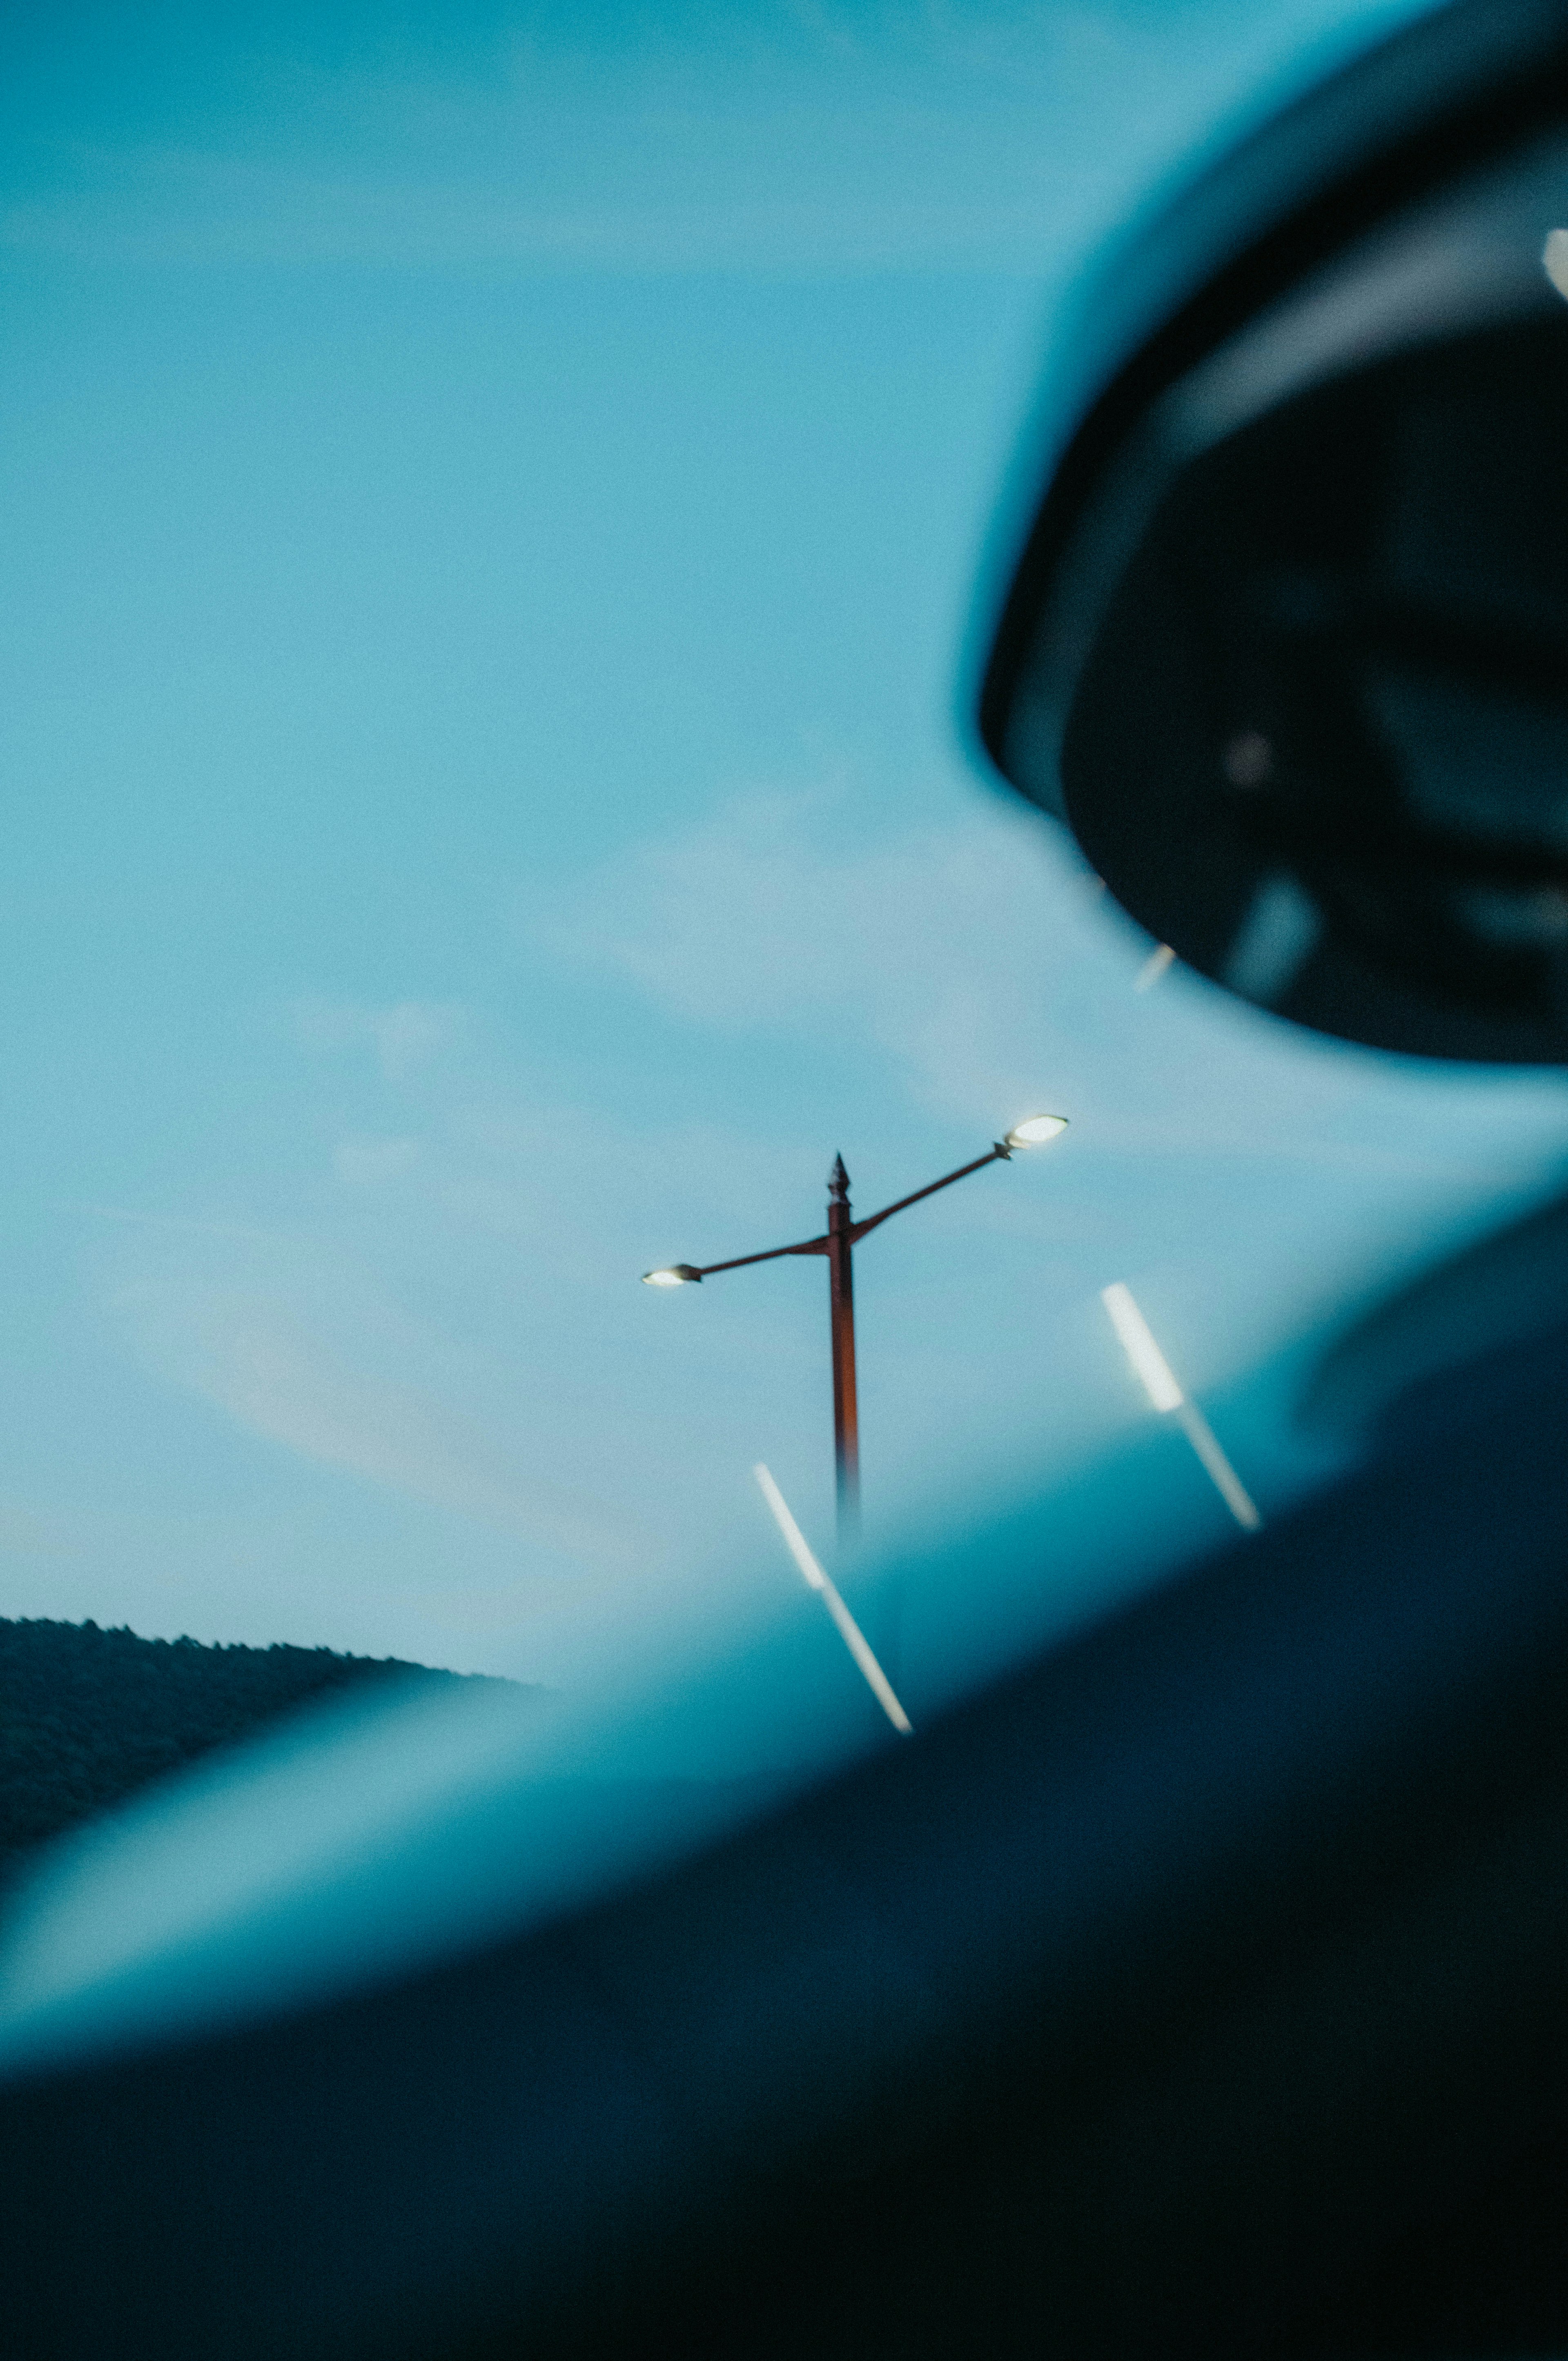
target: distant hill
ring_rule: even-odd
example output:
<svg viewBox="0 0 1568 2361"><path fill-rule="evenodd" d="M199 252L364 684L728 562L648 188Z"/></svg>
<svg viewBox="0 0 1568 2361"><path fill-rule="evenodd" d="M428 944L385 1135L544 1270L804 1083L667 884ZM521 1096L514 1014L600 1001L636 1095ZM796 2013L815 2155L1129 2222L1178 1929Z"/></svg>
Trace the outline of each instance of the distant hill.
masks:
<svg viewBox="0 0 1568 2361"><path fill-rule="evenodd" d="M219 1747L247 1738L268 1722L313 1699L395 1681L446 1686L517 1686L403 1663L276 1643L266 1649L145 1639L127 1630L37 1620L0 1621L0 1878L27 1849L117 1802L149 1782Z"/></svg>

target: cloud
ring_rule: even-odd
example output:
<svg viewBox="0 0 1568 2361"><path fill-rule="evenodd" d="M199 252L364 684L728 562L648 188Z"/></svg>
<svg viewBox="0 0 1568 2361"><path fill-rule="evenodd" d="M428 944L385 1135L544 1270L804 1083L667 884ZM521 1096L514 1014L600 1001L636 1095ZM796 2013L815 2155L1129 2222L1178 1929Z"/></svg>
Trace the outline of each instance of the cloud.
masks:
<svg viewBox="0 0 1568 2361"><path fill-rule="evenodd" d="M1469 1118L1513 1105L1532 1127L1551 1097L1537 1078L1431 1070L1324 1040L1241 1005L1177 966L1140 992L1151 944L1080 867L1075 853L1031 814L977 798L959 817L866 843L834 842L829 796L749 794L730 800L683 838L643 841L605 864L580 892L571 925L540 921L529 930L559 958L621 979L666 1013L718 1035L807 1034L826 1020L858 1032L902 1064L916 1099L944 1117L996 1124L1045 1105L1071 1115L1081 1139L1133 1156L1191 1154L1212 1170L1226 1157L1414 1171L1462 1165L1490 1172L1497 1141L1484 1142Z"/></svg>
<svg viewBox="0 0 1568 2361"><path fill-rule="evenodd" d="M350 1188L372 1187L396 1178L409 1170L421 1155L420 1142L407 1137L353 1137L343 1138L334 1149L333 1163L335 1178Z"/></svg>
<svg viewBox="0 0 1568 2361"><path fill-rule="evenodd" d="M1108 27L1098 10L1042 9L1021 2L996 9L893 7L861 27L833 7L757 11L610 12L586 32L572 14L515 27L480 55L458 33L426 56L350 61L248 56L251 118L192 138L68 137L44 148L34 185L0 209L0 248L133 266L233 264L634 272L940 269L1038 271L1062 254L1064 220L1126 179L1133 133L1168 124L1167 144L1185 127L1160 33ZM1113 82L1124 121L1122 140L1107 143L1097 121ZM1177 82L1212 79L1216 68L1195 68L1189 39Z"/></svg>
<svg viewBox="0 0 1568 2361"><path fill-rule="evenodd" d="M646 841L605 865L579 898L589 919L541 929L559 956L621 977L667 1013L727 1035L807 1029L829 1012L903 1062L919 1096L954 1115L1019 1112L1106 1033L1129 1029L1123 1009L1147 947L1127 925L1094 907L1080 875L1052 851L1034 819L979 802L959 818L865 844L839 847L828 840L823 797L751 794L732 800L683 839Z"/></svg>
<svg viewBox="0 0 1568 2361"><path fill-rule="evenodd" d="M157 179L135 205L108 204L82 197L36 199L0 209L0 250L120 265L350 265L412 269L592 269L652 276L708 270L869 270L950 268L1038 273L1043 208L1038 197L997 203L885 198L837 203L806 198L719 203L527 204L504 192L462 192L369 181L360 185L280 181L244 204L220 200L225 175L214 170L213 195L177 204L159 198Z"/></svg>
<svg viewBox="0 0 1568 2361"><path fill-rule="evenodd" d="M25 1506L0 1500L0 1552L10 1554L57 1556L80 1554L82 1545L79 1535L72 1535L59 1519L44 1516Z"/></svg>
<svg viewBox="0 0 1568 2361"><path fill-rule="evenodd" d="M455 1005L405 1000L383 1007L304 997L294 1004L292 1015L297 1036L303 1047L324 1054L370 1047L387 1081L401 1082L455 1037L463 1014Z"/></svg>
<svg viewBox="0 0 1568 2361"><path fill-rule="evenodd" d="M475 1421L449 1409L421 1387L370 1374L342 1358L282 1298L256 1292L141 1282L121 1290L117 1308L133 1320L146 1356L168 1379L210 1401L247 1433L365 1482L501 1530L552 1551L598 1565L627 1558L631 1536L596 1503L523 1466Z"/></svg>
<svg viewBox="0 0 1568 2361"><path fill-rule="evenodd" d="M1037 1064L1018 989L1036 960L1043 896L1042 855L1026 823L980 817L863 847L838 851L819 840L819 798L754 794L733 800L685 838L645 842L605 866L582 899L592 918L547 932L565 957L620 974L664 1009L726 1034L802 1027L831 1008L912 1064L927 1086L946 1096L956 1085L966 1102L1005 1069Z"/></svg>

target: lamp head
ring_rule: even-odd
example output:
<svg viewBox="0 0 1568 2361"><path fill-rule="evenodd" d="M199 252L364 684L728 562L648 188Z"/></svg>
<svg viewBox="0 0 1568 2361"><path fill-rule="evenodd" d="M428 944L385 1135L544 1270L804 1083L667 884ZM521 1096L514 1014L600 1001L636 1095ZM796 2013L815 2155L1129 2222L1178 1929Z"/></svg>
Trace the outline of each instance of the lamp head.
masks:
<svg viewBox="0 0 1568 2361"><path fill-rule="evenodd" d="M1060 1135L1068 1126L1068 1119L1055 1114L1039 1114L1022 1120L1009 1131L1001 1144L1006 1152L1045 1145Z"/></svg>
<svg viewBox="0 0 1568 2361"><path fill-rule="evenodd" d="M652 1270L642 1276L642 1283L661 1288L672 1288L692 1282L700 1282L702 1273L697 1268L683 1263Z"/></svg>

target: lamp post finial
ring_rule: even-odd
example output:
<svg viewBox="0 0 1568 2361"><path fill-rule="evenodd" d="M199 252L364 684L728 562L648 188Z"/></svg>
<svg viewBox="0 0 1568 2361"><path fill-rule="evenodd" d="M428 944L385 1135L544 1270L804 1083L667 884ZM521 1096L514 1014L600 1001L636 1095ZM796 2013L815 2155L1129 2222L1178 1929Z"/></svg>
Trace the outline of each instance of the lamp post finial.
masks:
<svg viewBox="0 0 1568 2361"><path fill-rule="evenodd" d="M840 1202L848 1202L849 1177L840 1154L836 1156L828 1179L828 1193L831 1200Z"/></svg>

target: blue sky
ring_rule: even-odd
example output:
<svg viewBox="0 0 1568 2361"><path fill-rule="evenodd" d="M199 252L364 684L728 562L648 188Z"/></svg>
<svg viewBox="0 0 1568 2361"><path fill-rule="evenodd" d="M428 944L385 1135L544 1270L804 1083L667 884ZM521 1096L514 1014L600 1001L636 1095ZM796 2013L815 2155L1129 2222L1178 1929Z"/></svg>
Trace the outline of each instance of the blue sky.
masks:
<svg viewBox="0 0 1568 2361"><path fill-rule="evenodd" d="M139 9L50 3L0 30L0 429L7 847L0 875L6 1151L0 1286L0 1609L229 1640L314 1642L566 1683L634 1623L790 1580L748 1481L762 1456L818 1542L831 1530L824 1279L786 1264L663 1299L635 1282L652 1262L738 1255L813 1231L836 1149L864 1212L972 1154L1036 1105L1074 1118L1058 1148L989 1172L880 1233L857 1260L868 1538L886 1544L933 1511L1094 1467L1147 1426L1097 1301L1125 1278L1268 1506L1312 1474L1283 1410L1298 1361L1340 1307L1554 1180L1568 1134L1554 1080L1428 1071L1295 1037L1177 972L1138 993L1145 943L1098 899L1067 848L983 776L962 712L962 654L977 596L1016 521L1004 495L1044 363L1092 253L1174 169L1400 11L1323 0L1254 5ZM1218 1533L1223 1516L1173 1437L1154 1436L1147 1466L1172 1532Z"/></svg>

